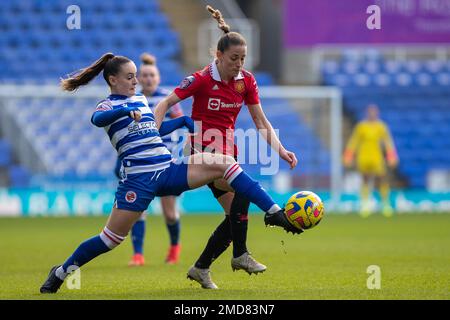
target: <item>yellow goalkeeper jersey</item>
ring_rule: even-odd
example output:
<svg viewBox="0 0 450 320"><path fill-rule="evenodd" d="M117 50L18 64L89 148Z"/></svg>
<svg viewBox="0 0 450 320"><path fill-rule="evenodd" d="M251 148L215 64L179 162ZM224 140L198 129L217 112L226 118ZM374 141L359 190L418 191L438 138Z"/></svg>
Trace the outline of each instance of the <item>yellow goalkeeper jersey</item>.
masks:
<svg viewBox="0 0 450 320"><path fill-rule="evenodd" d="M383 121L369 121L365 120L358 123L353 132L348 142L346 149L346 154L352 157L356 153L357 162L359 166L363 165L366 163L373 163L384 164L383 145L388 156L391 154L396 156L396 152L389 130Z"/></svg>

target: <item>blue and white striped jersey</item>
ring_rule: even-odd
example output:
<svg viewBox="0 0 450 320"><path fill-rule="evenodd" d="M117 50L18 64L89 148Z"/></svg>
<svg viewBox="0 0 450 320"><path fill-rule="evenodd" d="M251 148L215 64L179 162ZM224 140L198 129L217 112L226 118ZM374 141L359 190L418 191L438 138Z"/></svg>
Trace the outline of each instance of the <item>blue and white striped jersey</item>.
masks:
<svg viewBox="0 0 450 320"><path fill-rule="evenodd" d="M161 136L162 140L171 152L177 144L180 138L183 134L183 130L178 129L167 135L162 137ZM150 108L152 109L164 98L171 93L169 91L161 88L157 88L151 96L147 96L147 100ZM171 107L165 115L163 121L167 121L184 115L181 106L177 103Z"/></svg>
<svg viewBox="0 0 450 320"><path fill-rule="evenodd" d="M148 104L146 97L141 94L136 94L135 96L129 97L121 95L111 95L106 99L101 101L97 104L96 111L103 111L114 110L119 108L138 107L142 114L142 120L138 123L128 116L121 117L109 125L104 128L109 137L111 143L118 153L118 157L122 164L126 174L131 174L155 171L169 167L172 160L171 154L163 142L159 134L154 117L154 115Z"/></svg>

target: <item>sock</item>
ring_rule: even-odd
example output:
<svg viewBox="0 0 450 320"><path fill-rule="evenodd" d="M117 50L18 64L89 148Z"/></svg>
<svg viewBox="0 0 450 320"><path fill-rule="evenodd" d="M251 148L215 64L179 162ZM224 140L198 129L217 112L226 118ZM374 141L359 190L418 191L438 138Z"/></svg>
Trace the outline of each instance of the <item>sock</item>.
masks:
<svg viewBox="0 0 450 320"><path fill-rule="evenodd" d="M233 257L236 258L247 252L246 242L247 238L248 220L248 211L250 203L243 195L239 193L235 193L231 206L230 213L230 219L231 231L233 246Z"/></svg>
<svg viewBox="0 0 450 320"><path fill-rule="evenodd" d="M361 196L361 202L363 206L363 207L368 205L369 199L369 194L370 192L368 183L363 183L361 187L360 198Z"/></svg>
<svg viewBox="0 0 450 320"><path fill-rule="evenodd" d="M180 221L178 218L175 222L171 223L166 223L170 238L170 242L173 247L173 245L177 245L179 244L180 232Z"/></svg>
<svg viewBox="0 0 450 320"><path fill-rule="evenodd" d="M82 266L99 255L109 251L116 247L122 242L125 237L118 236L105 227L100 235L95 236L83 242L79 246L70 257L66 260L62 266L57 269L56 275L62 280L71 272L67 270L72 266L80 267Z"/></svg>
<svg viewBox="0 0 450 320"><path fill-rule="evenodd" d="M146 223L145 218L143 220L142 218L137 221L136 221L131 230L131 237L134 253L135 254L143 254L143 247L145 232L146 227Z"/></svg>
<svg viewBox="0 0 450 320"><path fill-rule="evenodd" d="M390 192L390 188L389 183L385 182L382 182L380 185L380 194L382 202L384 207L389 206L390 206L390 197L389 199Z"/></svg>
<svg viewBox="0 0 450 320"><path fill-rule="evenodd" d="M240 168L239 164L235 163L227 168L224 174L224 178L236 192L236 193L240 193L244 196L250 201L258 206L262 210L265 212L273 213L281 209L265 191L258 182L254 180L249 176Z"/></svg>
<svg viewBox="0 0 450 320"><path fill-rule="evenodd" d="M231 242L231 234L230 219L227 215L222 222L211 235L206 246L204 250L195 264L195 267L203 269L209 268L213 261L216 259L227 249Z"/></svg>

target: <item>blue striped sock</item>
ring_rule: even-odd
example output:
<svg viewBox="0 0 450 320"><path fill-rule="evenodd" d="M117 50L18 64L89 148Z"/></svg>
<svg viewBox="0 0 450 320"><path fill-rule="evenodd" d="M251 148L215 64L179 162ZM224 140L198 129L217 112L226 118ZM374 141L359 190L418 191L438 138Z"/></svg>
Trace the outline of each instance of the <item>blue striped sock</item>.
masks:
<svg viewBox="0 0 450 320"><path fill-rule="evenodd" d="M146 221L144 220L140 220L136 221L132 228L131 233L132 242L133 248L135 254L142 254L143 252L143 246L145 234L146 226Z"/></svg>
<svg viewBox="0 0 450 320"><path fill-rule="evenodd" d="M64 272L66 272L70 266L76 266L80 267L85 264L99 255L111 250L103 241L99 234L83 242L79 246L74 252L64 263L62 267Z"/></svg>
<svg viewBox="0 0 450 320"><path fill-rule="evenodd" d="M275 207L279 208L273 200L261 186L258 182L254 180L241 169L239 165L235 163L228 168L225 172L224 177L231 186L236 192L240 193L246 197L250 201L258 206L262 210L265 212L268 212Z"/></svg>

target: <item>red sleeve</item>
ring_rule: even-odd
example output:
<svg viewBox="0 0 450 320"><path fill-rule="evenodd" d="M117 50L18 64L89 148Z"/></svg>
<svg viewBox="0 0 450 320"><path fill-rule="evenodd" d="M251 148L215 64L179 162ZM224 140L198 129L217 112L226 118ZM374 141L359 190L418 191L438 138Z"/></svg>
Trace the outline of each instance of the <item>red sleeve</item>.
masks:
<svg viewBox="0 0 450 320"><path fill-rule="evenodd" d="M189 76L182 80L181 84L176 88L175 88L174 92L177 96L179 99L183 100L193 95L201 88L202 76L197 72L192 75Z"/></svg>
<svg viewBox="0 0 450 320"><path fill-rule="evenodd" d="M253 75L249 73L250 77L247 81L248 87L247 92L246 90L245 100L244 100L246 105L252 105L259 104L260 102L258 88L256 80Z"/></svg>

